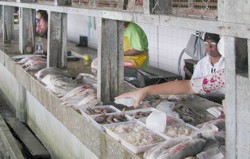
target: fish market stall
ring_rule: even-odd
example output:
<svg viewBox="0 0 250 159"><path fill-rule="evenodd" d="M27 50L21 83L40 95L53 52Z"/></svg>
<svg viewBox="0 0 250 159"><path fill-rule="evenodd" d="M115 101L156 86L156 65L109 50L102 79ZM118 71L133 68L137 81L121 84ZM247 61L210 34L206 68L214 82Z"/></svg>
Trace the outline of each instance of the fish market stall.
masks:
<svg viewBox="0 0 250 159"><path fill-rule="evenodd" d="M18 53L8 46L5 52L1 51L1 69L7 76L1 79L1 89L6 90L11 87L9 81L15 81L15 86L10 90L19 92L23 92L27 99L26 106L18 107L15 108L18 115L24 108L28 110L26 120L30 126L48 148L54 149L54 141L61 143L57 150L63 151L65 148L61 139L67 134L75 141L76 145L71 148L73 152L75 146L84 147L80 154L71 154L79 157L84 154L91 157L105 156L105 158L142 158L143 156L147 158L155 158L160 151L162 155L171 155L177 146L185 148L176 154L182 157L194 156L202 151L202 148L207 146L208 141L212 140L210 135L206 139L196 134L202 134L200 128L203 128L206 122L216 118L205 110L212 107L222 107L219 105L197 96L183 96L153 97L148 98L143 104L141 108L135 110L115 103L108 103L104 102L103 104L112 104L108 106L94 106L101 105L96 96L97 82L96 76L92 74L90 65L85 65L83 59L76 61L68 61L67 69L46 68L26 69L28 64L24 65L27 61L23 58L19 60L13 58ZM167 120L168 126L164 132L159 132L155 130L148 128L146 122L147 117L153 112L164 112L164 110L159 110L157 106L162 100L174 103L173 111L178 112L178 117L167 116ZM14 92L8 91L8 97L14 97L13 104L15 105L23 99L19 96L17 98ZM33 60L40 61L44 57L35 56ZM44 118L50 119L54 123L46 124ZM59 136L52 140L48 140L50 135L54 135ZM210 127L202 131L210 131L214 132L216 128L210 129ZM223 151L221 147L222 143L216 150L218 153ZM209 148L204 150L203 155L209 151L213 151ZM136 89L128 84L128 90ZM223 135L220 134L221 140L223 140ZM7 77L12 80L7 81ZM215 121L212 125L217 125ZM194 126L199 124L199 128ZM219 124L223 125L223 121ZM65 130L60 132L62 128Z"/></svg>

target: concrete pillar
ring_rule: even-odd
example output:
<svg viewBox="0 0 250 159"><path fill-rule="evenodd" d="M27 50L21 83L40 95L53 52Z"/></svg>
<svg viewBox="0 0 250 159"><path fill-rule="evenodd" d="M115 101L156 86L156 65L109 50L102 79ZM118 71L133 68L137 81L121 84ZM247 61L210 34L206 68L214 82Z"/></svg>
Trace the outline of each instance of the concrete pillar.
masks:
<svg viewBox="0 0 250 159"><path fill-rule="evenodd" d="M14 7L8 6L3 6L2 14L3 16L3 43L11 43L11 40L15 39L14 38Z"/></svg>
<svg viewBox="0 0 250 159"><path fill-rule="evenodd" d="M66 57L67 51L67 14L63 13L51 12L49 14L48 41L48 49L47 47L48 55L47 61L48 65L46 66L51 67L57 67L62 68L66 67L67 61L67 55Z"/></svg>
<svg viewBox="0 0 250 159"><path fill-rule="evenodd" d="M23 8L20 8L20 14L19 31L19 51L24 54L29 53L29 50L32 53L35 51L35 30L36 24L35 20L36 12L34 9ZM28 49L32 49L30 50Z"/></svg>

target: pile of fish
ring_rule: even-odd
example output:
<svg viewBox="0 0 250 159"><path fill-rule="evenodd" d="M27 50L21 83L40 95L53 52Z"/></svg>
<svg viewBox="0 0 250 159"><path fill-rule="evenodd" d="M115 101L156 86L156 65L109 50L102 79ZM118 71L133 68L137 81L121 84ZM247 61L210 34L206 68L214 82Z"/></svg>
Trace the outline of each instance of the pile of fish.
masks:
<svg viewBox="0 0 250 159"><path fill-rule="evenodd" d="M199 138L191 138L193 139L185 138L181 138L177 140L168 140L150 149L146 152L144 154L144 158L147 159L183 159L186 157L194 156L195 155L201 151L205 145L207 141L205 139Z"/></svg>
<svg viewBox="0 0 250 159"><path fill-rule="evenodd" d="M61 99L62 103L68 106L70 106L74 108L75 109L82 109L87 107L91 107L96 105L100 102L97 99L96 92L97 91L93 88L87 85L82 85L78 87L77 87L63 96Z"/></svg>
<svg viewBox="0 0 250 159"><path fill-rule="evenodd" d="M97 78L93 75L85 73L79 73L76 78L75 81L76 79L77 83L89 84L90 85L94 88L97 89Z"/></svg>
<svg viewBox="0 0 250 159"><path fill-rule="evenodd" d="M47 67L49 68L45 68L41 70L36 73L35 72L35 76L38 80L42 80L45 76L50 75L59 75L64 76L70 78L72 78L69 74L60 69L53 67Z"/></svg>
<svg viewBox="0 0 250 159"><path fill-rule="evenodd" d="M19 61L17 63L22 65L23 68L25 68L25 70L30 71L37 71L46 67L47 65L47 59L41 56L37 56L33 55L35 56L26 56L28 57L23 56L23 58Z"/></svg>
<svg viewBox="0 0 250 159"><path fill-rule="evenodd" d="M47 89L48 89L54 93L59 97L63 97L66 94L72 90L77 87L75 81L70 78L60 75L54 75L48 74L40 81L45 84Z"/></svg>
<svg viewBox="0 0 250 159"><path fill-rule="evenodd" d="M35 73L35 77L44 84L45 84L47 89L48 89L59 97L63 103L76 109L84 107L88 107L95 106L98 102L96 95L97 80L96 77L90 74L80 73L74 81L69 74L64 71L57 68L51 67L46 68L47 66L47 61L45 56L41 55L18 55L11 58L27 70L32 71L39 71Z"/></svg>
<svg viewBox="0 0 250 159"><path fill-rule="evenodd" d="M90 107L94 106L99 103L97 99L96 92L96 79L93 75L89 74L80 73L74 81L71 76L69 74L62 70L56 68L50 67L49 68L45 68L37 72L35 75L36 78L46 85L47 90L48 89L58 96L61 100L63 104L73 107L74 109L78 109L86 107Z"/></svg>
<svg viewBox="0 0 250 159"><path fill-rule="evenodd" d="M14 60L16 62L18 62L23 59L26 58L40 57L46 58L44 57L46 56L42 55L29 54L25 54L23 55L18 55L11 57L13 61Z"/></svg>

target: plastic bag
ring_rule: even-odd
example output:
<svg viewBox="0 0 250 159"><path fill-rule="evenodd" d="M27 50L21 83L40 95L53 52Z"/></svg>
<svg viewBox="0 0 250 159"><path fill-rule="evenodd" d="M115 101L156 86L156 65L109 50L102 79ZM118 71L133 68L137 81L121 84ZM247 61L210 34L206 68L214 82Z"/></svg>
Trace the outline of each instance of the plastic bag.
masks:
<svg viewBox="0 0 250 159"><path fill-rule="evenodd" d="M198 154L197 155L198 159L224 159L224 155L223 154L218 148L219 147L215 147L211 148Z"/></svg>
<svg viewBox="0 0 250 159"><path fill-rule="evenodd" d="M166 128L166 124L167 118L165 113L158 111L153 111L146 119L146 127L152 130L160 132L164 132Z"/></svg>
<svg viewBox="0 0 250 159"><path fill-rule="evenodd" d="M113 101L117 104L121 104L124 105L128 107L131 107L135 105L136 101L136 99L134 98L118 98L120 99L115 99L115 101Z"/></svg>
<svg viewBox="0 0 250 159"><path fill-rule="evenodd" d="M179 117L178 113L174 112L173 109L175 105L175 103L167 101L163 101L157 105L156 108L157 109L165 113L166 115L171 116L176 118L180 118Z"/></svg>

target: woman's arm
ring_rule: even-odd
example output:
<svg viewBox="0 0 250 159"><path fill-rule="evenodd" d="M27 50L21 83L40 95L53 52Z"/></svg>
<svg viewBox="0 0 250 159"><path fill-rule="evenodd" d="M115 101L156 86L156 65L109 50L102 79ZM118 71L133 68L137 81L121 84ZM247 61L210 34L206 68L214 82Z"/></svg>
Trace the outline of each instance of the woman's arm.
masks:
<svg viewBox="0 0 250 159"><path fill-rule="evenodd" d="M149 86L132 92L125 93L117 97L116 98L116 99L121 98L129 98L127 97L135 98L136 100L134 107L138 107L143 99L147 96L150 95L170 94L176 94L174 95L181 94L195 94L190 84L190 80L182 80L180 81L174 81L168 82L161 84Z"/></svg>
<svg viewBox="0 0 250 159"><path fill-rule="evenodd" d="M128 98L128 97L137 99L136 100L135 107L138 107L143 99L147 96L150 95L172 94L174 95L183 94L194 94L198 93L201 94L206 94L217 91L219 89L225 87L225 74L224 69L219 71L218 71L211 75L206 76L206 77L189 80L174 81L168 82L161 84L149 86L132 92L125 93L115 98Z"/></svg>

